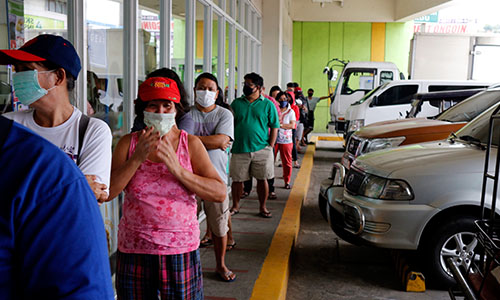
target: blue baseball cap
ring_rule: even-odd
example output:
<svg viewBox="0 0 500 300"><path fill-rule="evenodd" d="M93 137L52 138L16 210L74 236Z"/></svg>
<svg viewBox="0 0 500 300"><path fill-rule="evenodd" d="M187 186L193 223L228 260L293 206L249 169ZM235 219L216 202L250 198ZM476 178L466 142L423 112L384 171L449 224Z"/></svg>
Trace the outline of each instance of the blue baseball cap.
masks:
<svg viewBox="0 0 500 300"><path fill-rule="evenodd" d="M78 55L72 44L61 36L46 34L42 34L30 40L17 50L0 50L0 64L4 65L9 64L13 64L21 62L35 62L48 61L64 69L72 75L76 79L81 69L81 63Z"/></svg>

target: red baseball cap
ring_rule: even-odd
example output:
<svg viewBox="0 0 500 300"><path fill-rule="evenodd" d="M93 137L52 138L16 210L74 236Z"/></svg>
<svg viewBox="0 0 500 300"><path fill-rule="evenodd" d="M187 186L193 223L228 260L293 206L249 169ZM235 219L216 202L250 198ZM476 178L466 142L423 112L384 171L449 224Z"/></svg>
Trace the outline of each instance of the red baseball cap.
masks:
<svg viewBox="0 0 500 300"><path fill-rule="evenodd" d="M176 103L180 103L180 93L177 85L175 81L171 79L162 77L150 77L139 86L138 96L142 101L161 100L168 100Z"/></svg>
<svg viewBox="0 0 500 300"><path fill-rule="evenodd" d="M299 87L295 87L294 91L297 92L302 92L302 89Z"/></svg>

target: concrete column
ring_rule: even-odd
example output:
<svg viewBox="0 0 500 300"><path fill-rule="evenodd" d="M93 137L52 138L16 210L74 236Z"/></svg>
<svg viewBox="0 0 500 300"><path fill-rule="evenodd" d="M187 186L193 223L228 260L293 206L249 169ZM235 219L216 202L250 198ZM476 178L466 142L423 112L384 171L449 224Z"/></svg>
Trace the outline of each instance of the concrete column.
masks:
<svg viewBox="0 0 500 300"><path fill-rule="evenodd" d="M264 79L264 84L268 90L274 85L278 85L281 83L282 73L282 53L283 33L282 22L284 6L284 0L268 0L263 1L262 26L262 75Z"/></svg>

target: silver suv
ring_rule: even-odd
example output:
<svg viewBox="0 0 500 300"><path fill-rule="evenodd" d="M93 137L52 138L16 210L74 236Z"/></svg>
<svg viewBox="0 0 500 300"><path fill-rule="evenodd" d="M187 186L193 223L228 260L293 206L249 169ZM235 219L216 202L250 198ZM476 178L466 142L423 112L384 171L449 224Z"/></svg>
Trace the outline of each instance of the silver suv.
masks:
<svg viewBox="0 0 500 300"><path fill-rule="evenodd" d="M356 159L347 173L342 165L337 162L332 173L331 186L344 184L344 189L325 189L324 184L321 192L328 198L328 206L326 216L333 230L342 238L353 243L362 243L385 248L419 250L426 264L427 274L436 284L449 286L455 282L445 264L446 257L451 257L463 267L467 268L473 259L478 259L474 252L477 242L473 233L475 229L473 222L480 214L481 187L490 115L498 103L446 140L412 145L369 153ZM492 160L497 154L498 145L494 145L491 152ZM500 128L495 128L494 134L500 134ZM492 199L490 191L486 199Z"/></svg>

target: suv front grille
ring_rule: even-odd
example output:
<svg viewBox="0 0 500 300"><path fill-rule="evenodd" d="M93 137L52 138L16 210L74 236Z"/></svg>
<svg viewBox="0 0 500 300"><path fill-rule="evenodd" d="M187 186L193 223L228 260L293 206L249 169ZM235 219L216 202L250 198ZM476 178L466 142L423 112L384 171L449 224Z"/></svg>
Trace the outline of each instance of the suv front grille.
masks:
<svg viewBox="0 0 500 300"><path fill-rule="evenodd" d="M347 152L348 152L353 155L356 156L356 155L358 151L359 145L360 147L361 140L358 139L353 136L355 135L352 135L349 140L349 142L347 146Z"/></svg>
<svg viewBox="0 0 500 300"><path fill-rule="evenodd" d="M348 173L345 178L345 188L350 192L357 195L365 177L363 173L351 167Z"/></svg>

